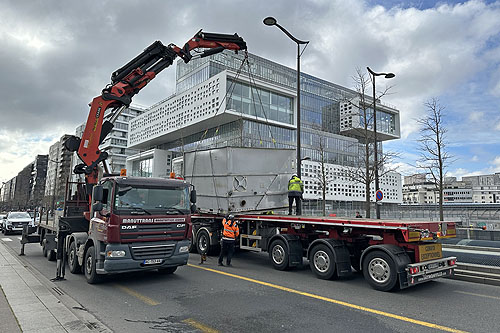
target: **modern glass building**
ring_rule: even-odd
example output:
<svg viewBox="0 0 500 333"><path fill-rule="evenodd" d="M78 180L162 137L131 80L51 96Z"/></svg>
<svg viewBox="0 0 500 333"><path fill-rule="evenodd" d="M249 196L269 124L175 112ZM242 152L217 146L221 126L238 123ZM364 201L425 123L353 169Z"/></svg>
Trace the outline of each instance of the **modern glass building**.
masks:
<svg viewBox="0 0 500 333"><path fill-rule="evenodd" d="M141 150L146 157L148 151L156 149L178 152L226 146L240 146L262 148L296 148L297 109L296 104L296 71L255 55L249 54L247 63L243 53L223 52L209 57L193 60L187 64L181 61L177 63L176 94L154 105L141 115L130 121L129 147ZM352 130L362 126L358 108L348 108L346 102L356 106L358 92L301 72L301 156L310 157L312 162L322 160L331 165L348 167L357 165L362 141L358 131ZM377 132L379 141L399 138L399 112L393 108L377 104ZM400 200L396 194L394 202Z"/></svg>

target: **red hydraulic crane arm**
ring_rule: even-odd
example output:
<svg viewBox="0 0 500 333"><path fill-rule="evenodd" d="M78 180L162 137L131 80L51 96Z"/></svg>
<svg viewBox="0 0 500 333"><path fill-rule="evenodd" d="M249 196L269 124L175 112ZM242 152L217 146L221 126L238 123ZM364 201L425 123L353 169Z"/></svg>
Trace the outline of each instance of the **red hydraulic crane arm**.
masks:
<svg viewBox="0 0 500 333"><path fill-rule="evenodd" d="M204 57L221 52L226 49L237 51L247 49L245 41L237 35L209 33L200 31L181 48L173 44L166 46L157 40L124 66L112 73L110 84L102 90L102 94L94 98L90 105L90 110L85 129L81 138L74 136L66 141L66 147L71 151L76 151L83 163L76 166L74 172L80 174L85 174L87 184L96 184L98 180L97 171L97 165L106 159L109 154L100 151L98 147L113 128L113 123L124 108L129 106L133 97L163 70L171 65L178 55L186 63L195 58ZM196 49L206 49L193 55L191 52ZM106 117L104 122L104 114L109 109L113 110Z"/></svg>

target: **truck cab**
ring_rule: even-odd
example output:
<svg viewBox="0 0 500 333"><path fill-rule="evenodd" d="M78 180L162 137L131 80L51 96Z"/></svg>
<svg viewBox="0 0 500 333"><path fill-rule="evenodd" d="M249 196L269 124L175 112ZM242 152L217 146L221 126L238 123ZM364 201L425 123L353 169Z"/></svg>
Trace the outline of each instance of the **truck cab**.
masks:
<svg viewBox="0 0 500 333"><path fill-rule="evenodd" d="M146 178L138 177L105 177L93 189L89 221L88 232L74 232L68 235L66 240L70 272L77 272L82 268L89 283L97 282L101 275L135 271L157 269L162 272L171 273L179 266L187 264L192 226L190 215L195 208L195 191L190 191L190 185L184 181L175 179Z"/></svg>

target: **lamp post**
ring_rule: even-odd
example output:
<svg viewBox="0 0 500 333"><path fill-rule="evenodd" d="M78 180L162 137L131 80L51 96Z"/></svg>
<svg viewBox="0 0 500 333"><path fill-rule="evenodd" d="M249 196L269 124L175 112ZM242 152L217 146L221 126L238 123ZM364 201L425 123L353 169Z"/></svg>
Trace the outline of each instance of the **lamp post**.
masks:
<svg viewBox="0 0 500 333"><path fill-rule="evenodd" d="M379 189L378 161L377 133L376 120L377 119L376 114L376 95L375 80L376 76L384 76L387 80L396 76L392 73L377 73L372 70L368 67L366 68L371 75L373 90L373 121L374 143L374 162L375 184L376 218L380 220L380 206L378 202L379 201L376 194Z"/></svg>
<svg viewBox="0 0 500 333"><path fill-rule="evenodd" d="M285 29L285 28L278 24L276 19L272 17L266 17L263 21L264 24L268 26L276 26L282 31L291 39L297 44L297 158L296 156L297 164L297 175L300 179L301 175L301 148L300 125L300 58L301 54L300 49L300 45L307 44L310 42L301 40L296 38Z"/></svg>

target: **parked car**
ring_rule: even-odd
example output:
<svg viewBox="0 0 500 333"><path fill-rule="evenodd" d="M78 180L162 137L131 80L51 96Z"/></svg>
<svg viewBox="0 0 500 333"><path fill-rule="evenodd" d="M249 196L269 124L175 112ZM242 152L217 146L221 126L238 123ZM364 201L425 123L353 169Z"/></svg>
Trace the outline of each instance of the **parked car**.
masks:
<svg viewBox="0 0 500 333"><path fill-rule="evenodd" d="M6 217L6 218L2 220L2 233L6 234L17 231L22 231L25 225L34 225L33 220L30 215L26 212L21 212L9 212Z"/></svg>

